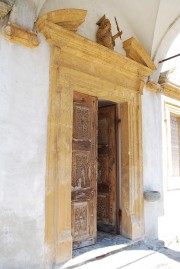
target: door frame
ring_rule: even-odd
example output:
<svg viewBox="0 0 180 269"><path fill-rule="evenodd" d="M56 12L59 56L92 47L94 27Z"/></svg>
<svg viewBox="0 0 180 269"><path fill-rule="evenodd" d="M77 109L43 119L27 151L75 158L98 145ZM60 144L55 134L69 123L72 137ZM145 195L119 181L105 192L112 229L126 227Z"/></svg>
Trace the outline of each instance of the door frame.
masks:
<svg viewBox="0 0 180 269"><path fill-rule="evenodd" d="M50 76L49 111L48 122L46 188L45 207L45 264L50 265L63 263L72 258L71 214L71 190L72 144L73 108L73 91L77 91L121 104L121 142L122 192L122 223L121 234L128 238L133 239L142 238L144 234L144 208L143 189L142 166L142 137L141 96L145 79L154 71L147 67L76 34L50 21L50 17L46 16L36 24L42 34L43 33L51 47Z"/></svg>

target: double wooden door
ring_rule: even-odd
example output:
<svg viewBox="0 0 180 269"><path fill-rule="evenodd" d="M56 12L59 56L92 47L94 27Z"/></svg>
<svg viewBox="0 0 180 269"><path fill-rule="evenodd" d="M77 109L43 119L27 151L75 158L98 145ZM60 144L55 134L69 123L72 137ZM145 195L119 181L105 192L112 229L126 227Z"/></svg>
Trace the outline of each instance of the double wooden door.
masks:
<svg viewBox="0 0 180 269"><path fill-rule="evenodd" d="M112 156L116 156L115 141L110 141L115 139L114 131L111 130L114 128L115 106L109 114L109 108L99 108L99 120L98 117L98 105L97 98L76 92L74 95L73 122L73 137L72 142L73 146L72 151L72 188L71 192L72 208L72 226L73 248L78 248L94 244L96 240L97 228L97 222L100 230L105 230L111 232L115 230L116 222L116 178L115 173L116 159ZM97 129L99 134L97 136ZM99 127L97 127L99 121Z"/></svg>

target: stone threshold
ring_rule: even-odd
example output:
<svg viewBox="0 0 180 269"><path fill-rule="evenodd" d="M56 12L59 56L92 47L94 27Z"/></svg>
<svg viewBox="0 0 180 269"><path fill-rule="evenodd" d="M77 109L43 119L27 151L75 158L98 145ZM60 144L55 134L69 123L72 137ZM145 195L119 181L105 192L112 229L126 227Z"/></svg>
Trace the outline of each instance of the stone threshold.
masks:
<svg viewBox="0 0 180 269"><path fill-rule="evenodd" d="M97 243L94 245L77 249L73 251L73 258L69 261L65 263L62 267L56 267L59 269L73 269L86 264L94 261L97 260L103 259L103 258L128 249L134 246L144 243L143 239L137 240L130 240L120 235L113 235L102 232L98 232Z"/></svg>

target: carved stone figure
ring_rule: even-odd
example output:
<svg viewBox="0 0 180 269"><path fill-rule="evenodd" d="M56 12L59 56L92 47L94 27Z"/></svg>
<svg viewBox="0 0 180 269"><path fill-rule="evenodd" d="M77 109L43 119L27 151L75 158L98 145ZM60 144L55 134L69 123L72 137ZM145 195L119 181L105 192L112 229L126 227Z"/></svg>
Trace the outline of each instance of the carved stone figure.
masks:
<svg viewBox="0 0 180 269"><path fill-rule="evenodd" d="M99 28L96 35L97 40L97 44L98 43L112 50L114 50L115 43L115 39L119 37L121 38L122 32L118 31L118 33L116 35L112 36L111 28L111 24L109 20L109 19L106 18L105 15L96 23L99 27Z"/></svg>

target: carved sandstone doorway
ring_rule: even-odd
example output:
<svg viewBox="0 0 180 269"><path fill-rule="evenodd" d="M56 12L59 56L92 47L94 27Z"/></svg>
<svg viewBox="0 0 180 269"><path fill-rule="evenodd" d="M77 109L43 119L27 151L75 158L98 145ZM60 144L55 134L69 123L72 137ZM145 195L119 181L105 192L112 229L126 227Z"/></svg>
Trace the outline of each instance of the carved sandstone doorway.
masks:
<svg viewBox="0 0 180 269"><path fill-rule="evenodd" d="M47 266L52 267L52 264L62 263L68 260L72 257L71 201L71 182L72 160L72 141L73 119L73 94L75 91L121 104L121 127L122 131L121 136L122 192L122 217L121 234L132 239L143 237L144 231L143 198L142 163L141 108L141 94L144 84L144 79L148 77L154 70L106 48L72 32L79 24L79 16L76 14L85 13L85 11L75 10L58 10L44 15L36 24L40 32L43 33L51 47L50 80L49 110L48 123L46 192L45 233L45 254ZM70 23L71 19L78 23ZM146 63L147 57L146 55L144 63ZM131 58L135 54L130 54ZM142 58L145 54L141 53Z"/></svg>

